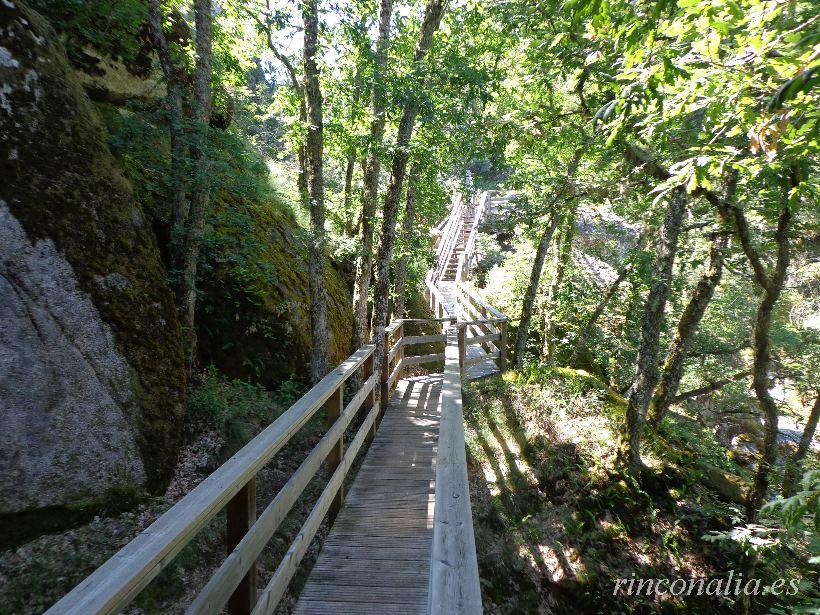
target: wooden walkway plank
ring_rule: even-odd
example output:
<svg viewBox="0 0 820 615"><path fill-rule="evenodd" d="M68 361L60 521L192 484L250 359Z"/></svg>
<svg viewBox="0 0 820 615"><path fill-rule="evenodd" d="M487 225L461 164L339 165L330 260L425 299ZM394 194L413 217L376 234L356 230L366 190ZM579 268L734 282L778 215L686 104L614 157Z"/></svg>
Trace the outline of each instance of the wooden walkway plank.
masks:
<svg viewBox="0 0 820 615"><path fill-rule="evenodd" d="M406 378L399 381L371 446L339 512L299 598L295 611L297 615L395 613L425 613L427 609L432 543L441 375Z"/></svg>

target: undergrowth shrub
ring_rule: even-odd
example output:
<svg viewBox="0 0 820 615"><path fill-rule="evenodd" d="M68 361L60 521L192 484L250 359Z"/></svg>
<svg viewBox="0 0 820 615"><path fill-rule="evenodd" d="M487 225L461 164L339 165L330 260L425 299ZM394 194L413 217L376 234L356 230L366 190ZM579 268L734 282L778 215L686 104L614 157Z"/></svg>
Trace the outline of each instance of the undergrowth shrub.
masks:
<svg viewBox="0 0 820 615"><path fill-rule="evenodd" d="M188 400L187 419L193 431L211 428L216 429L225 440L220 455L220 461L224 461L250 440L260 427L274 420L281 412L282 407L272 394L259 385L224 376L213 367L209 367L205 372L202 384L191 391Z"/></svg>

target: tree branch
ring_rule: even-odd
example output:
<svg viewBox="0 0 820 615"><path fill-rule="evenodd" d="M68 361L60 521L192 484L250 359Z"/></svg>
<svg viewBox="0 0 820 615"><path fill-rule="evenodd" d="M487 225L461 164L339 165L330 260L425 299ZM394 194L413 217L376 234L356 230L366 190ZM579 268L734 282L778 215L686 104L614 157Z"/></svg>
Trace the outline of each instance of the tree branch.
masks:
<svg viewBox="0 0 820 615"><path fill-rule="evenodd" d="M705 386L678 394L672 401L672 403L679 403L686 400L716 391L731 383L746 377L751 374L751 370L744 370L726 378L713 382Z"/></svg>

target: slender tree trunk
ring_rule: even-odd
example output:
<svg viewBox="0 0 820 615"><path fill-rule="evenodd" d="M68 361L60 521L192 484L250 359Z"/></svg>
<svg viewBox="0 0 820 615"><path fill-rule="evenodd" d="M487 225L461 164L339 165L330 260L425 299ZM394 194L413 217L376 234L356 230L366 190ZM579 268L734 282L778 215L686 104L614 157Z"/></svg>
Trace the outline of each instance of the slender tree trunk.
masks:
<svg viewBox="0 0 820 615"><path fill-rule="evenodd" d="M159 0L149 0L149 29L153 46L157 53L166 82L166 103L169 109L169 135L170 139L172 187L171 220L171 233L172 249L174 241L181 241L184 237L183 229L188 215L188 205L186 197L185 149L183 103L183 91L179 69L173 63L170 49L163 31L164 17Z"/></svg>
<svg viewBox="0 0 820 615"><path fill-rule="evenodd" d="M323 134L322 99L319 82L319 71L316 61L318 42L318 11L317 0L303 0L302 13L304 24L304 87L308 124L305 146L305 154L308 173L307 180L310 202L311 235L309 246L309 279L312 346L311 377L315 384L328 372L328 353L327 302L325 281L326 238L323 181Z"/></svg>
<svg viewBox="0 0 820 615"><path fill-rule="evenodd" d="M568 365L573 366L576 364L579 354L587 342L589 336L597 320L605 310L616 294L620 286L627 277L633 268L633 264L627 255L619 269L617 277L609 287L606 293L579 332L569 360ZM646 234L643 230L637 238L633 251L636 251L642 247Z"/></svg>
<svg viewBox="0 0 820 615"><path fill-rule="evenodd" d="M579 332L568 363L569 367L575 365L581 351L586 344L590 334L597 320L605 310L610 302L616 294L620 286L627 277L632 268L631 263L625 263L621 268L615 281L610 285L605 294Z"/></svg>
<svg viewBox="0 0 820 615"><path fill-rule="evenodd" d="M268 47L285 68L292 86L299 99L299 118L301 126L306 126L308 122L308 112L305 91L299 81L295 67L288 57L278 48L273 39L273 18L270 14L270 3L268 3L269 14L266 16L266 20L262 20L255 10L247 10L246 14L260 26L266 35ZM299 147L297 154L298 158L299 172L297 179L297 186L301 205L305 211L310 209L310 196L308 184L309 171L308 166L308 160L305 141Z"/></svg>
<svg viewBox="0 0 820 615"><path fill-rule="evenodd" d="M575 207L566 217L563 230L559 238L556 260L555 272L548 288L545 304L543 339L543 355L548 363L552 362L555 349L554 339L555 322L557 307L557 295L561 285L571 256L572 246L576 231L575 220Z"/></svg>
<svg viewBox="0 0 820 615"><path fill-rule="evenodd" d="M395 267L395 280L394 285L395 293L394 318L405 318L406 288L406 282L410 257L409 247L413 241L414 230L416 195L416 184L419 172L418 164L414 163L410 168L405 200L405 211L402 226L402 253Z"/></svg>
<svg viewBox="0 0 820 615"><path fill-rule="evenodd" d="M352 198L353 178L355 169L356 153L355 147L351 147L351 151L348 153L346 162L343 198L344 232L345 236L352 237L355 235L355 214L352 210Z"/></svg>
<svg viewBox="0 0 820 615"><path fill-rule="evenodd" d="M641 468L640 446L646 410L659 377L658 360L660 345L660 334L664 319L664 312L669 292L681 225L688 196L683 188L677 187L672 193L657 245L656 274L653 279L644 306L641 327L641 339L638 353L636 375L632 393L629 397L617 458L618 464L634 475L638 476Z"/></svg>
<svg viewBox="0 0 820 615"><path fill-rule="evenodd" d="M787 463L785 473L783 487L783 493L784 497L790 497L796 493L803 467L803 461L811 447L814 436L820 417L820 391L815 392L815 400L802 434L797 449Z"/></svg>
<svg viewBox="0 0 820 615"><path fill-rule="evenodd" d="M557 225L558 213L553 213L542 234L534 259L529 282L523 301L521 318L518 329L516 341L514 368L520 370L523 365L524 359L532 318L532 314L544 264L551 241Z"/></svg>
<svg viewBox="0 0 820 615"><path fill-rule="evenodd" d="M196 364L197 342L195 328L197 271L200 248L210 194L208 147L207 143L211 104L212 58L212 9L211 0L195 0L194 5L196 32L195 38L196 58L194 78L194 132L191 148L191 155L195 175L191 191L191 198L181 262L182 273L180 290L183 300L181 307L181 321L190 372Z"/></svg>
<svg viewBox="0 0 820 615"><path fill-rule="evenodd" d="M371 108L372 112L368 153L363 170L362 212L360 230L360 253L357 260L354 287L352 346L353 351L362 345L367 338L368 330L368 296L370 287L373 263L373 223L377 206L380 169L380 151L385 129L387 96L383 82L383 75L387 62L393 4L392 0L381 0L380 6L379 29L374 61Z"/></svg>
<svg viewBox="0 0 820 615"><path fill-rule="evenodd" d="M728 238L726 234L716 234L712 241L709 263L698 282L688 303L684 309L677 326L676 332L668 350L659 384L654 393L649 408L649 422L654 428L658 427L669 408L677 392L683 373L685 359L692 340L711 300L722 275L724 255Z"/></svg>
<svg viewBox="0 0 820 615"><path fill-rule="evenodd" d="M382 231L377 260L374 314L375 361L380 362L384 349L384 333L387 323L390 283L389 274L395 235L397 212L410 151L410 144L418 111L418 103L416 99L412 99L404 108L399 122L391 169L391 174L384 202ZM422 88L421 64L432 43L433 37L440 23L446 0L428 0L426 6L419 36L414 55L414 69L417 73L416 84Z"/></svg>
<svg viewBox="0 0 820 615"><path fill-rule="evenodd" d="M580 148L573 155L568 165L566 180L558 190L551 204L552 211L549 221L542 234L536 253L531 272L530 279L524 298L522 308L522 314L517 333L514 363L514 368L518 370L522 367L531 325L533 309L547 253L561 215L556 210L559 202L565 197L564 193L574 177L584 151Z"/></svg>
<svg viewBox="0 0 820 615"><path fill-rule="evenodd" d="M149 0L149 23L152 42L158 56L167 83L167 101L170 111L169 121L172 183L172 200L170 254L171 282L174 290L186 356L186 367L189 375L196 363L196 341L195 326L197 266L202 232L209 198L207 132L210 116L212 67L212 8L210 0L197 0L194 4L196 32L195 41L196 55L193 104L195 129L190 148L194 175L190 201L186 198L187 188L183 100L182 69L174 65L168 43L163 31L164 18L159 0Z"/></svg>
<svg viewBox="0 0 820 615"><path fill-rule="evenodd" d="M343 206L344 226L343 231L346 237L353 237L355 234L355 228L354 224L355 214L352 210L352 199L353 181L357 152L356 144L351 144L347 153L346 159L343 195ZM355 122L360 97L361 79L361 67L358 62L355 70L350 118L351 124Z"/></svg>
<svg viewBox="0 0 820 615"><path fill-rule="evenodd" d="M763 289L754 324L752 343L753 354L752 385L763 413L764 425L764 438L753 486L748 496L745 514L749 523L754 522L761 507L768 495L770 471L776 462L778 454L777 434L779 414L777 404L769 392L769 374L771 362L771 343L770 334L773 311L783 288L790 259L788 237L788 231L791 219L791 211L787 200L781 212L775 237L779 249L774 272L769 275L752 245L748 226L742 211L735 208L734 215L739 239L750 260L757 280Z"/></svg>

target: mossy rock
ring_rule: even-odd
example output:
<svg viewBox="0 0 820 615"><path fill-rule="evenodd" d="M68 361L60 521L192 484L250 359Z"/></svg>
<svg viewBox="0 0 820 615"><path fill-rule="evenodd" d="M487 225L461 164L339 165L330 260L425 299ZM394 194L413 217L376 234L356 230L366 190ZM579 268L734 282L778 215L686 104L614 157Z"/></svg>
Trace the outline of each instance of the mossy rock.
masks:
<svg viewBox="0 0 820 615"><path fill-rule="evenodd" d="M176 463L185 396L185 384L179 326L154 235L106 143L107 136L99 115L70 71L60 42L43 18L16 0L0 4L0 134L0 197L9 223L20 229L15 236L30 247L28 265L15 255L3 254L4 276L12 287L32 291L31 280L13 278L20 271L36 276L37 288L24 297L39 319L59 324L53 329L73 344L77 363L90 368L109 397L104 407L113 408L107 431L97 433L99 405L77 393L88 381L78 375L72 386L45 379L39 386L51 396L45 407L10 408L28 436L45 450L54 443L54 433L31 432L34 418L48 417L67 397L75 396L70 405L74 421L87 412L86 426L74 425L77 451L64 451L64 466L51 470L49 489L65 497L52 497L49 506L51 520L55 509L97 509L124 490L162 492ZM77 470L93 472L96 461L83 447L81 437L89 435L113 456L121 445L105 438L123 431L112 422L117 411L137 446L134 455L121 455L120 476L110 476L110 494L102 483L90 493L84 493ZM69 362L45 370L70 384L75 363ZM34 516L25 523L34 528L38 503L25 509ZM83 332L93 325L94 339L82 338ZM18 343L14 352L26 354L26 348ZM60 313L48 310L61 300ZM5 413L9 408L0 398L0 407ZM14 525L24 524L18 515ZM111 373L100 373L100 365ZM137 465L145 467L141 477Z"/></svg>
<svg viewBox="0 0 820 615"><path fill-rule="evenodd" d="M268 202L232 198L223 194L216 197L210 219L210 237L203 249L202 277L199 286L202 296L197 324L200 358L203 364L212 364L228 375L273 386L292 376L304 377L309 374L311 343L308 276L307 236L288 209L275 196ZM325 266L328 305L329 353L331 364L337 364L349 355L352 328L351 295L343 276L329 258Z"/></svg>

